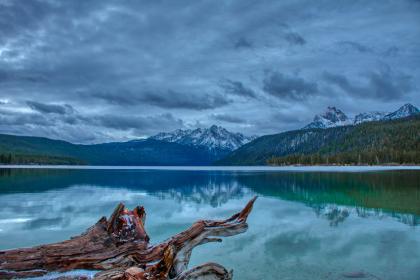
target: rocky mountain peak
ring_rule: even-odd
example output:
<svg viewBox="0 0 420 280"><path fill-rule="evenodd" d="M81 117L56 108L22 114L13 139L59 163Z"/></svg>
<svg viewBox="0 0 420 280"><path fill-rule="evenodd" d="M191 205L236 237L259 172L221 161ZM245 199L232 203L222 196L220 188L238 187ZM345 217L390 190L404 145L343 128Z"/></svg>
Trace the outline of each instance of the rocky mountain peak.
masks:
<svg viewBox="0 0 420 280"><path fill-rule="evenodd" d="M349 118L339 109L333 106L328 106L326 111L322 114L316 115L314 118L313 122L304 127L304 129L317 128L326 128L349 124Z"/></svg>
<svg viewBox="0 0 420 280"><path fill-rule="evenodd" d="M348 117L339 109L333 106L329 106L328 105L327 110L322 116L323 117L326 119L330 120L332 122L338 122L343 121L341 122L348 120Z"/></svg>
<svg viewBox="0 0 420 280"><path fill-rule="evenodd" d="M399 108L399 109L391 113L375 111L357 114L354 118L350 118L345 115L341 110L333 106L329 106L326 111L322 114L315 116L313 121L302 129L322 128L326 128L339 126L346 125L357 125L364 122L398 119L420 114L420 110L412 104L407 103Z"/></svg>
<svg viewBox="0 0 420 280"><path fill-rule="evenodd" d="M233 133L220 126L214 125L207 128L186 129L186 130L179 129L169 133L160 133L149 138L151 139L170 142L175 142L179 144L203 147L213 152L230 152L255 139L255 137L247 137L240 133Z"/></svg>
<svg viewBox="0 0 420 280"><path fill-rule="evenodd" d="M407 117L418 114L420 113L420 110L416 107L413 105L409 103L402 105L397 111L396 109L396 111L386 115L383 119L390 120L406 117Z"/></svg>

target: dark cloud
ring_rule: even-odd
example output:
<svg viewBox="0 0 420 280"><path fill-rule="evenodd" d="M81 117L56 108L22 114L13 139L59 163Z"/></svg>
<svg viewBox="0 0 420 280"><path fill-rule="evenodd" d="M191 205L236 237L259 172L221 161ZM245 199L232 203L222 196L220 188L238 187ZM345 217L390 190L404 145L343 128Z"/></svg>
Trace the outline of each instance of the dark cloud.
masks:
<svg viewBox="0 0 420 280"><path fill-rule="evenodd" d="M65 114L69 114L74 112L74 110L72 106L67 104L62 105L52 104L46 104L38 102L32 101L26 101L27 105L32 109L42 113L50 114L51 113L64 115Z"/></svg>
<svg viewBox="0 0 420 280"><path fill-rule="evenodd" d="M257 96L254 90L245 86L242 82L238 81L229 80L227 79L221 83L221 87L225 90L226 93L234 95L247 97L256 98Z"/></svg>
<svg viewBox="0 0 420 280"><path fill-rule="evenodd" d="M327 72L324 73L324 79L328 82L338 87L351 96L354 96L360 98L372 98L378 100L390 101L393 100L400 100L405 96L413 89L412 82L412 77L408 75L400 73L396 73L388 67L382 70L368 73L363 77L365 81L361 86L359 82L352 82L345 76L341 74L335 74Z"/></svg>
<svg viewBox="0 0 420 280"><path fill-rule="evenodd" d="M10 74L6 71L0 69L0 83L8 81L10 78Z"/></svg>
<svg viewBox="0 0 420 280"><path fill-rule="evenodd" d="M32 113L15 113L8 111L3 110L1 111L0 112L0 122L1 126L12 126L10 127L17 126L31 125L34 126L41 126L45 127L54 125L54 121L40 114Z"/></svg>
<svg viewBox="0 0 420 280"><path fill-rule="evenodd" d="M397 56L400 51L401 50L397 47L395 46L391 46L393 47L389 47L384 53L384 56L391 57L393 57Z"/></svg>
<svg viewBox="0 0 420 280"><path fill-rule="evenodd" d="M43 75L25 72L26 71L15 71L11 70L7 71L0 69L0 84L5 83L16 82L20 84L25 83L43 83L47 82L47 79Z"/></svg>
<svg viewBox="0 0 420 280"><path fill-rule="evenodd" d="M349 41L340 41L342 42L338 42L338 45L345 50L348 49L357 51L361 53L372 53L373 51L372 49L364 45L357 42Z"/></svg>
<svg viewBox="0 0 420 280"><path fill-rule="evenodd" d="M246 119L243 119L232 115L224 114L213 114L212 113L211 118L217 121L227 122L230 123L239 124L246 123Z"/></svg>
<svg viewBox="0 0 420 280"><path fill-rule="evenodd" d="M139 92L135 93L122 90L115 92L104 92L89 94L92 96L103 100L109 103L120 106L136 106L140 104L145 105L149 105L161 108L172 109L178 109L201 110L212 109L224 106L231 102L227 97L219 93L197 93L189 92L191 93L171 90L150 92L152 91Z"/></svg>
<svg viewBox="0 0 420 280"><path fill-rule="evenodd" d="M305 117L305 112L301 110L294 108L287 108L280 111L271 112L268 116L263 119L258 120L253 122L248 122L251 126L256 127L262 132L260 135L267 134L278 133L283 131L294 130L301 127L305 124L311 121L312 115L308 119L306 115Z"/></svg>
<svg viewBox="0 0 420 280"><path fill-rule="evenodd" d="M111 115L99 116L93 119L93 123L97 125L119 130L127 130L134 129L141 133L149 133L154 130L156 126L164 130L170 129L174 127L181 127L184 125L182 120L175 118L172 114L168 113L164 114L152 116L129 116Z"/></svg>
<svg viewBox="0 0 420 280"><path fill-rule="evenodd" d="M248 48L252 48L253 45L252 44L250 41L243 37L240 38L235 42L234 47L236 49Z"/></svg>
<svg viewBox="0 0 420 280"><path fill-rule="evenodd" d="M291 44L298 45L302 45L306 44L306 40L300 35L298 33L292 32L290 32L285 35L286 42L287 41Z"/></svg>
<svg viewBox="0 0 420 280"><path fill-rule="evenodd" d="M287 75L277 72L270 72L265 78L263 82L263 90L271 95L281 99L302 100L307 100L312 96L318 94L318 86L316 83L307 81L301 77L295 76L291 76Z"/></svg>
<svg viewBox="0 0 420 280"><path fill-rule="evenodd" d="M404 74L398 73L393 73L390 69L377 72L372 72L368 75L370 92L372 93L371 96L379 99L388 100L396 100L400 99L409 92L413 89L412 82L412 76Z"/></svg>
<svg viewBox="0 0 420 280"><path fill-rule="evenodd" d="M128 91L124 90L118 90L120 91L113 92L109 91L91 92L90 91L80 92L79 95L84 97L87 98L92 97L95 99L99 99L111 104L119 106L134 106L141 101L136 95Z"/></svg>
<svg viewBox="0 0 420 280"><path fill-rule="evenodd" d="M148 104L154 105L158 107L172 109L176 108L198 110L212 109L224 106L231 102L227 97L221 94L217 93L210 94L208 93L192 93L178 92L173 90L169 90L164 93L147 93L139 99Z"/></svg>

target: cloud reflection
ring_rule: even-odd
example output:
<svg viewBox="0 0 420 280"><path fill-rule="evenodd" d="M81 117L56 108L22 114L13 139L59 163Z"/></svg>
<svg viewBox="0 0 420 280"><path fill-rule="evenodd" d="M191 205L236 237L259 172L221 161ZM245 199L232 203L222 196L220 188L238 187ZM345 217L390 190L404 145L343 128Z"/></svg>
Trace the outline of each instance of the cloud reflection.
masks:
<svg viewBox="0 0 420 280"><path fill-rule="evenodd" d="M252 173L202 172L198 173L133 171L101 171L101 177L94 171L36 173L31 175L20 173L18 177L10 173L0 179L2 186L9 185L0 194L0 249L30 246L58 241L80 234L103 216L109 216L118 202L123 202L130 208L142 204L147 210L146 229L153 243L161 241L187 228L195 221L203 218L216 219L227 217L241 209L250 198L256 194L260 195L249 218L249 230L244 234L227 238L220 244L210 244L197 248L192 254L192 265L210 261L219 262L233 269L236 279L286 279L293 275L294 279L341 279L346 275L362 271L368 278L374 275L382 279L414 279L418 272L418 260L420 256L420 227L410 222L410 217L418 218L412 214L386 211L379 208L368 208L361 205L348 203L349 191L356 198L363 197L375 203L383 203L383 197L395 196L394 187L378 183L383 179L367 175L353 174L329 175L284 173L280 174ZM349 185L343 191L339 188L342 176L349 182L357 186L363 181L365 191L375 186L376 196ZM20 184L36 186L23 192ZM406 190L410 190L410 186L404 185ZM400 186L399 195L404 192ZM405 173L404 178L412 176Z"/></svg>

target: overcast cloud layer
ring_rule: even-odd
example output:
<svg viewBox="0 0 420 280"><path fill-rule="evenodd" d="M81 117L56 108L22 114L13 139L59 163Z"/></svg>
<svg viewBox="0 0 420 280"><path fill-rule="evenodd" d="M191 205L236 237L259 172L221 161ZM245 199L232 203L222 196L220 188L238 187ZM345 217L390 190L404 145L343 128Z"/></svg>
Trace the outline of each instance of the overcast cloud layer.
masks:
<svg viewBox="0 0 420 280"><path fill-rule="evenodd" d="M290 1L249 1L245 0L225 1L53 1L28 1L0 0L0 133L43 136L83 143L123 140L148 136L163 131L216 124L244 134L269 134L302 127L329 105L335 105L350 115L365 111L378 110L391 111L408 102L420 106L420 1L409 0L393 1L380 0L376 1Z"/></svg>

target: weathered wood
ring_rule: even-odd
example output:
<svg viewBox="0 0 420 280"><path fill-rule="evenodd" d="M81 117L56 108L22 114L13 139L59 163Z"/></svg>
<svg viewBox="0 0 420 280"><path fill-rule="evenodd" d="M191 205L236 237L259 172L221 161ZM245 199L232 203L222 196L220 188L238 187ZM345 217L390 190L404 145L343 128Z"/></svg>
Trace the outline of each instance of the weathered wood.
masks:
<svg viewBox="0 0 420 280"><path fill-rule="evenodd" d="M153 279L158 280L174 279L178 280L197 279L231 279L233 274L219 264L207 263L188 270L188 266L192 250L196 246L211 242L221 242L220 237L227 237L245 232L248 228L246 221L256 198L255 196L248 203L242 211L225 220L220 221L206 220L197 221L188 229L159 244L149 245L149 238L145 230L145 222L146 214L143 207L137 207L130 211L122 203L118 205L108 220L104 216L83 234L62 242L29 248L17 249L0 252L0 279L6 279L41 276L53 271L71 271L77 269L100 270L93 279L113 279L132 280ZM81 278L67 276L60 279L83 279Z"/></svg>

